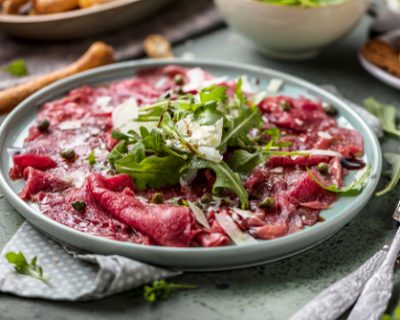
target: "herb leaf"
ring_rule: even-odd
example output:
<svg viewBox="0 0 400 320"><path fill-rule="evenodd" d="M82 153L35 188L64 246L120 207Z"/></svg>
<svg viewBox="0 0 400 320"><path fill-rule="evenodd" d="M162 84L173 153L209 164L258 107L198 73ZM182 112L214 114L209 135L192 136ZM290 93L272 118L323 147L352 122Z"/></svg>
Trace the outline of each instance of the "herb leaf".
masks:
<svg viewBox="0 0 400 320"><path fill-rule="evenodd" d="M359 172L357 174L354 180L347 186L342 188L338 188L335 184L327 186L320 182L320 181L312 172L308 167L307 171L312 180L316 183L322 188L328 191L335 193L339 193L345 196L353 196L359 194L363 189L367 183L370 176L371 171L371 167L369 164L366 168Z"/></svg>
<svg viewBox="0 0 400 320"><path fill-rule="evenodd" d="M152 303L156 302L160 300L165 300L172 296L173 291L181 290L193 289L197 287L195 285L185 284L169 283L164 280L153 281L153 283L149 286L144 286L143 294L144 298L148 303Z"/></svg>
<svg viewBox="0 0 400 320"><path fill-rule="evenodd" d="M33 258L29 264L24 255L21 251L15 252L10 251L5 254L5 257L9 263L13 265L16 272L20 274L31 276L39 280L47 283L48 279L43 275L43 268L37 264L37 257Z"/></svg>
<svg viewBox="0 0 400 320"><path fill-rule="evenodd" d="M241 149L238 149L234 151L232 155L227 161L228 166L234 171L244 175L246 175L250 174L259 162L260 160L260 155L257 151L256 153L251 153L245 150Z"/></svg>
<svg viewBox="0 0 400 320"><path fill-rule="evenodd" d="M397 129L396 124L396 108L390 105L386 105L380 102L373 98L369 98L364 101L364 105L367 110L374 115L379 118L383 129L385 132L400 136L400 130Z"/></svg>
<svg viewBox="0 0 400 320"><path fill-rule="evenodd" d="M222 86L212 86L212 87L204 89L199 93L200 99L201 104L205 104L212 101L219 102L225 101L227 98L226 94L227 88L228 87Z"/></svg>
<svg viewBox="0 0 400 320"><path fill-rule="evenodd" d="M181 175L180 171L186 162L179 157L171 155L161 157L153 155L140 160L138 157L140 151L136 150L133 154L132 152L115 162L115 167L118 172L128 174L134 178L137 189L145 189L147 185L152 188L159 188L164 186L177 184Z"/></svg>
<svg viewBox="0 0 400 320"><path fill-rule="evenodd" d="M225 133L223 137L221 142L221 146L225 146L226 144L231 145L235 145L235 138L242 137L247 138L247 135L250 129L259 127L261 123L261 115L259 109L256 107L245 107L240 110L239 116L230 121L228 130Z"/></svg>
<svg viewBox="0 0 400 320"><path fill-rule="evenodd" d="M28 75L28 69L26 65L25 60L21 59L19 59L13 61L6 66L2 68L3 70L4 71L15 77L22 77Z"/></svg>
<svg viewBox="0 0 400 320"><path fill-rule="evenodd" d="M240 200L242 208L247 208L249 204L247 191L245 190L242 182L240 178L238 173L234 172L224 161L217 163L211 161L200 159L194 158L188 166L192 169L203 169L207 168L213 170L216 175L216 180L213 186L213 192L217 193L221 188L231 189L238 197Z"/></svg>
<svg viewBox="0 0 400 320"><path fill-rule="evenodd" d="M390 153L385 153L384 156L385 160L391 164L392 165L391 174L391 179L390 181L384 189L376 193L376 196L381 196L393 190L397 185L400 179L400 154Z"/></svg>

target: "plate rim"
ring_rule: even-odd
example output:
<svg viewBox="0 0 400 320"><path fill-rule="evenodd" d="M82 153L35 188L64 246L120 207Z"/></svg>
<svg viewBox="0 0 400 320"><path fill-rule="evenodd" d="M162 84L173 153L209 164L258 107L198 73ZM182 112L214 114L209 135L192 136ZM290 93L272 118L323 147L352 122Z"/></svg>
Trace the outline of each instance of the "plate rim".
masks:
<svg viewBox="0 0 400 320"><path fill-rule="evenodd" d="M294 242L319 234L324 235L328 234L330 229L340 224L340 219L344 219L348 222L368 203L378 183L382 167L382 155L378 139L363 119L341 99L319 87L305 80L287 73L263 67L235 62L228 62L211 59L203 59L185 60L184 59L166 59L152 60L148 59L122 62L89 70L56 82L42 89L25 100L10 113L0 126L0 150L5 147L7 129L19 114L27 109L35 107L35 100L44 99L48 95L52 95L65 86L73 86L75 81L92 80L91 84L99 81L92 81L99 78L103 74L117 72L125 69L134 71L138 69L164 66L174 64L189 67L199 66L205 68L227 68L231 70L242 70L264 74L269 77L275 77L294 83L304 89L308 89L322 97L327 98L345 110L362 127L363 136L367 141L372 142L371 147L372 154L376 161L373 165L370 181L359 196L358 202L353 205L351 209L324 222L302 230L293 234L271 240L261 240L254 244L238 246L230 246L211 248L198 248L194 247L182 248L144 245L114 240L82 232L59 223L33 209L28 203L22 200L6 181L5 173L0 169L0 186L6 198L26 220L38 220L42 223L49 224L60 231L83 241L95 241L98 245L105 244L113 247L116 246L124 249L140 251L144 253L155 254L173 253L175 255L183 255L217 253L234 253L243 249L255 249L286 246ZM2 154L0 154L0 163L7 159L2 159Z"/></svg>

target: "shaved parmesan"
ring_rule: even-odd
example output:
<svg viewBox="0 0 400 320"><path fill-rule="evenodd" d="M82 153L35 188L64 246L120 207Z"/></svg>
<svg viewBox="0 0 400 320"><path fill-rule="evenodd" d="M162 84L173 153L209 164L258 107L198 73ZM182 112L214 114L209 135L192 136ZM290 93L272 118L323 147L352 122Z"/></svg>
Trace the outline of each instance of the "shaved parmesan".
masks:
<svg viewBox="0 0 400 320"><path fill-rule="evenodd" d="M318 131L317 135L322 138L325 139L331 140L333 137L327 132L322 131Z"/></svg>
<svg viewBox="0 0 400 320"><path fill-rule="evenodd" d="M253 212L249 210L243 210L239 208L235 207L231 207L232 211L233 211L239 215L244 218L250 218L254 216Z"/></svg>
<svg viewBox="0 0 400 320"><path fill-rule="evenodd" d="M209 224L206 216L202 209L201 209L193 203L191 201L187 201L188 203L189 208L191 209L197 221L203 226L207 229L210 230L211 228Z"/></svg>
<svg viewBox="0 0 400 320"><path fill-rule="evenodd" d="M278 93L281 89L284 83L285 82L281 79L274 78L272 79L271 79L266 89L268 93Z"/></svg>
<svg viewBox="0 0 400 320"><path fill-rule="evenodd" d="M128 133L128 131L132 130L138 133L140 132L140 127L144 127L150 130L157 126L157 122L139 122L135 121L139 115L139 109L135 98L131 98L116 107L113 111L112 116L112 120L113 128L119 130L124 133Z"/></svg>
<svg viewBox="0 0 400 320"><path fill-rule="evenodd" d="M240 245L253 244L258 242L251 236L247 233L243 232L236 224L232 218L229 214L222 212L224 213L215 214L215 217L221 228L223 228L226 233L232 240L236 245Z"/></svg>
<svg viewBox="0 0 400 320"><path fill-rule="evenodd" d="M270 170L271 173L275 173L279 174L283 173L283 167L276 167Z"/></svg>
<svg viewBox="0 0 400 320"><path fill-rule="evenodd" d="M311 149L309 150L301 150L300 152L312 155L316 155L334 157L343 158L343 156L341 153L331 150L315 149Z"/></svg>

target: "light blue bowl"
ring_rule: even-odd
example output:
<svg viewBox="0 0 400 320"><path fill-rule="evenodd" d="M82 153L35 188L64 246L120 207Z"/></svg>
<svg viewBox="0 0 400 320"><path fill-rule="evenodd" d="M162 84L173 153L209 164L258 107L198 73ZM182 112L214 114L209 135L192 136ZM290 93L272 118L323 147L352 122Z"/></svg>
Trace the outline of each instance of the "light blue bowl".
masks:
<svg viewBox="0 0 400 320"><path fill-rule="evenodd" d="M197 60L192 61L174 60L145 60L120 63L85 72L58 82L45 88L24 101L9 115L0 128L0 185L11 204L31 223L51 237L75 247L102 254L118 254L157 265L192 271L231 269L271 262L296 254L320 243L334 234L353 218L367 204L373 193L379 179L382 164L380 147L375 135L360 117L341 100L318 87L298 78L279 72L260 67L215 61ZM359 196L340 198L332 207L321 214L325 221L291 235L250 245L212 248L176 248L140 245L112 240L80 232L60 224L41 214L36 206L22 200L17 196L23 184L11 180L7 175L11 164L11 159L7 151L9 147L22 145L22 140L27 134L27 129L33 122L39 107L44 103L61 97L69 90L87 84L95 85L134 76L135 72L142 69L165 66L170 64L176 64L186 67L201 67L217 76L226 76L233 78L243 75L260 79L261 87L265 87L271 78L283 79L285 83L281 93L293 97L304 96L322 100L335 106L339 112L338 122L354 128L363 135L365 143L365 153L364 160L371 165L372 173L368 184Z"/></svg>

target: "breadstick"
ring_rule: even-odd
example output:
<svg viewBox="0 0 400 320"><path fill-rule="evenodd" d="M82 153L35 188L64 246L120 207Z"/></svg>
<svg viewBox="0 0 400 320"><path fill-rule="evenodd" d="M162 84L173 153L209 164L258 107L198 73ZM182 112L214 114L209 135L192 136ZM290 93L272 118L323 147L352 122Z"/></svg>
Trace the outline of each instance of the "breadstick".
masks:
<svg viewBox="0 0 400 320"><path fill-rule="evenodd" d="M80 5L78 0L35 0L34 3L34 8L36 13L39 14L46 14L62 12L71 10L76 8Z"/></svg>
<svg viewBox="0 0 400 320"><path fill-rule="evenodd" d="M5 90L0 92L0 114L4 113L9 111L33 93L50 84L56 81L80 72L86 70L114 62L114 53L112 47L109 46L102 42L95 42L76 62L62 69L46 75L41 76L26 83Z"/></svg>

